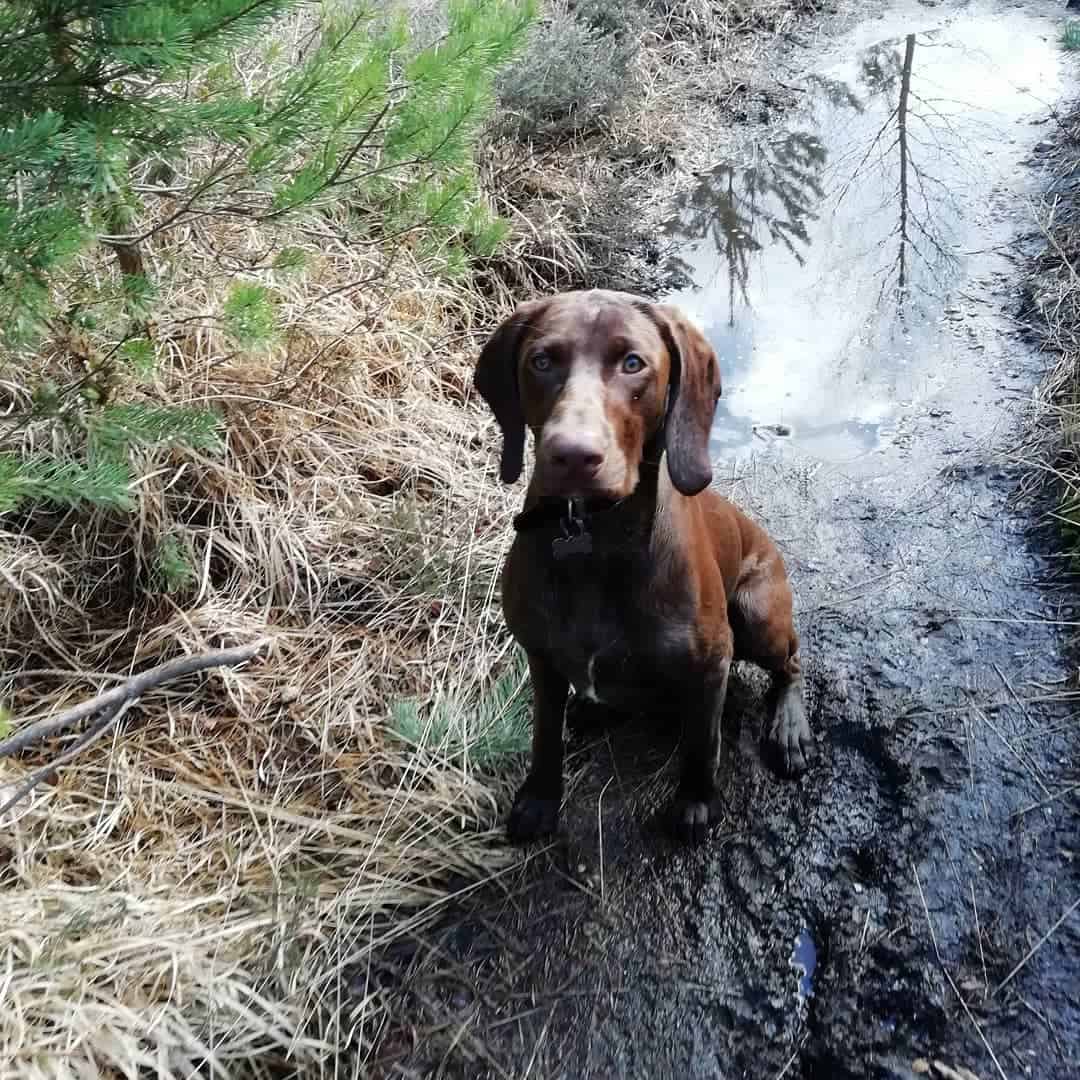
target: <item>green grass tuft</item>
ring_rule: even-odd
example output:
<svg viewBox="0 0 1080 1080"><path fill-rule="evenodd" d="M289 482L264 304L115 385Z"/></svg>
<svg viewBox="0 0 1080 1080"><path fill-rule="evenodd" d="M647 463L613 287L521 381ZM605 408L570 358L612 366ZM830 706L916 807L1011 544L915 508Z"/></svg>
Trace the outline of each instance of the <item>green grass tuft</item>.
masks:
<svg viewBox="0 0 1080 1080"><path fill-rule="evenodd" d="M1069 51L1075 51L1080 50L1080 21L1072 20L1066 23L1061 36L1061 43L1063 48Z"/></svg>
<svg viewBox="0 0 1080 1080"><path fill-rule="evenodd" d="M391 707L390 730L401 740L417 748L441 754L452 759L467 759L475 766L486 768L527 750L530 742L530 696L528 691L527 666L521 654L516 654L506 670L489 686L477 693L475 688L451 691L425 706L415 700L398 701Z"/></svg>
<svg viewBox="0 0 1080 1080"><path fill-rule="evenodd" d="M197 575L184 544L177 536L170 534L163 537L159 543L155 554L154 569L157 584L168 594L182 593L196 581Z"/></svg>

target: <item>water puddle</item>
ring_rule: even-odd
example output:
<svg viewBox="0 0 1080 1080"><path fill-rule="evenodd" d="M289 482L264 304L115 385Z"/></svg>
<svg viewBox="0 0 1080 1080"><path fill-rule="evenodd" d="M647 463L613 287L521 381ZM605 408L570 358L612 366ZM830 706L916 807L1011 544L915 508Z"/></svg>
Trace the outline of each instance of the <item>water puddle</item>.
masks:
<svg viewBox="0 0 1080 1080"><path fill-rule="evenodd" d="M675 267L689 284L669 298L697 316L721 356L725 385L713 432L714 457L765 445L798 445L803 453L828 461L845 461L891 445L903 445L913 418L926 417L951 377L956 392L957 357L984 349L970 317L986 301L979 288L1024 212L1016 196L1028 183L1022 163L1041 134L1031 121L1044 118L1059 89L1061 55L1054 24L1022 10L986 14L967 10L944 25L927 25L852 51L853 56L799 83L805 100L787 129L752 146L741 160L717 165L682 204L669 230L680 243Z"/></svg>
<svg viewBox="0 0 1080 1080"><path fill-rule="evenodd" d="M813 994L813 978L817 963L817 949L809 930L804 927L796 937L789 963L797 974L797 986L796 993L798 1004L802 1007Z"/></svg>

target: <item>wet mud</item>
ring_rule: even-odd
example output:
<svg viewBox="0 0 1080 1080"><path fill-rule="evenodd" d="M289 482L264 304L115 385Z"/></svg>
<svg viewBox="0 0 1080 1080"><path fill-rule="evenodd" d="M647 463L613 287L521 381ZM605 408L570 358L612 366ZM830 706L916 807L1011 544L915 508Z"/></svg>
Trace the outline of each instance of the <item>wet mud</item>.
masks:
<svg viewBox="0 0 1080 1080"><path fill-rule="evenodd" d="M1037 149L1052 105L1073 89L1058 45L1062 4L984 4L891 7L790 61L800 105L709 174L673 216L683 284L671 298L696 314L719 349L726 381L714 439L718 486L768 527L783 551L796 594L818 757L801 782L781 782L758 760L765 678L751 666L736 670L725 715L724 817L705 846L687 850L670 840L662 813L673 790L676 740L641 723L572 733L561 837L494 885L457 904L421 942L399 944L364 976L392 984L403 1028L382 1046L381 1075L496 1077L912 1077L966 1068L980 1078L1080 1076L1080 828L1074 682L1064 622L1078 622L1074 589L1032 540L1032 508L1018 506L1009 458L1042 363L1015 322L1023 262L1032 253L1027 198L1041 189Z"/></svg>

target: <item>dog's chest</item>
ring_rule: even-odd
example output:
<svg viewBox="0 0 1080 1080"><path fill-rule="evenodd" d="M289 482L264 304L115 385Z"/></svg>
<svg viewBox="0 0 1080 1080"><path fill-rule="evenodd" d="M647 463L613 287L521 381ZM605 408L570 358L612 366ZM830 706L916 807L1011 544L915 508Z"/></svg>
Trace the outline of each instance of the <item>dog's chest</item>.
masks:
<svg viewBox="0 0 1080 1080"><path fill-rule="evenodd" d="M617 705L626 690L630 673L653 669L656 665L640 629L641 619L628 618L613 605L605 604L602 596L592 596L593 603L572 603L564 617L552 619L549 636L549 651L558 667L571 683L577 695L591 702Z"/></svg>
<svg viewBox="0 0 1080 1080"><path fill-rule="evenodd" d="M693 650L688 613L656 591L655 584L635 561L585 557L570 566L531 567L529 595L506 610L510 628L524 648L545 653L583 699L625 709L640 708L678 682L690 663Z"/></svg>
<svg viewBox="0 0 1080 1080"><path fill-rule="evenodd" d="M628 710L649 706L684 680L681 675L690 665L689 635L680 625L655 619L647 610L637 610L630 619L620 619L617 612L608 612L610 618L598 617L598 607L593 607L568 624L570 633L554 633L551 655L578 695L588 701Z"/></svg>

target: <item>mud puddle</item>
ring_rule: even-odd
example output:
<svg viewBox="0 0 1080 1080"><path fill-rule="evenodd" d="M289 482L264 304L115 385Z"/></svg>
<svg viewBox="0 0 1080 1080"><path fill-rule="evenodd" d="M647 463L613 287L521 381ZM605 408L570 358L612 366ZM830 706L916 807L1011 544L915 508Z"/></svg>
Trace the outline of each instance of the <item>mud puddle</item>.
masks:
<svg viewBox="0 0 1080 1080"><path fill-rule="evenodd" d="M679 213L691 286L671 298L695 312L720 349L726 385L714 439L720 486L768 527L782 547L796 591L818 758L801 783L781 783L757 759L763 680L751 667L736 672L725 717L724 817L707 846L690 851L671 844L661 815L673 788L673 743L633 727L571 738L562 836L492 888L452 908L439 928L377 960L363 984L386 985L414 1038L387 1042L380 1068L384 1075L487 1077L903 1077L960 1075L1059 1078L1080 1076L1080 826L1077 814L1077 730L1060 630L1045 620L1077 620L1071 595L1025 542L1031 519L1010 508L1014 477L1003 463L1041 365L1013 323L1031 194L1039 192L1038 146L1051 105L1067 88L1058 38L1062 4L976 4L898 7L796 57L804 106L713 173ZM909 158L902 182L896 128L903 108Z"/></svg>
<svg viewBox="0 0 1080 1080"><path fill-rule="evenodd" d="M718 411L713 450L721 460L750 446L756 438L790 437L817 460L848 461L889 444L913 439L916 425L933 416L935 401L957 398L956 375L976 392L973 414L984 412L991 385L972 385L967 353L985 346L958 331L985 301L969 285L987 270L985 254L1010 240L1015 196L1030 184L1020 160L1031 141L1031 118L1062 93L1061 52L1052 27L1023 7L991 13L967 8L943 22L924 15L907 33L878 40L802 79L802 105L786 126L745 147L738 160L719 163L683 201L669 231L682 246L674 266L691 284L672 298L698 317L724 360L727 390Z"/></svg>

